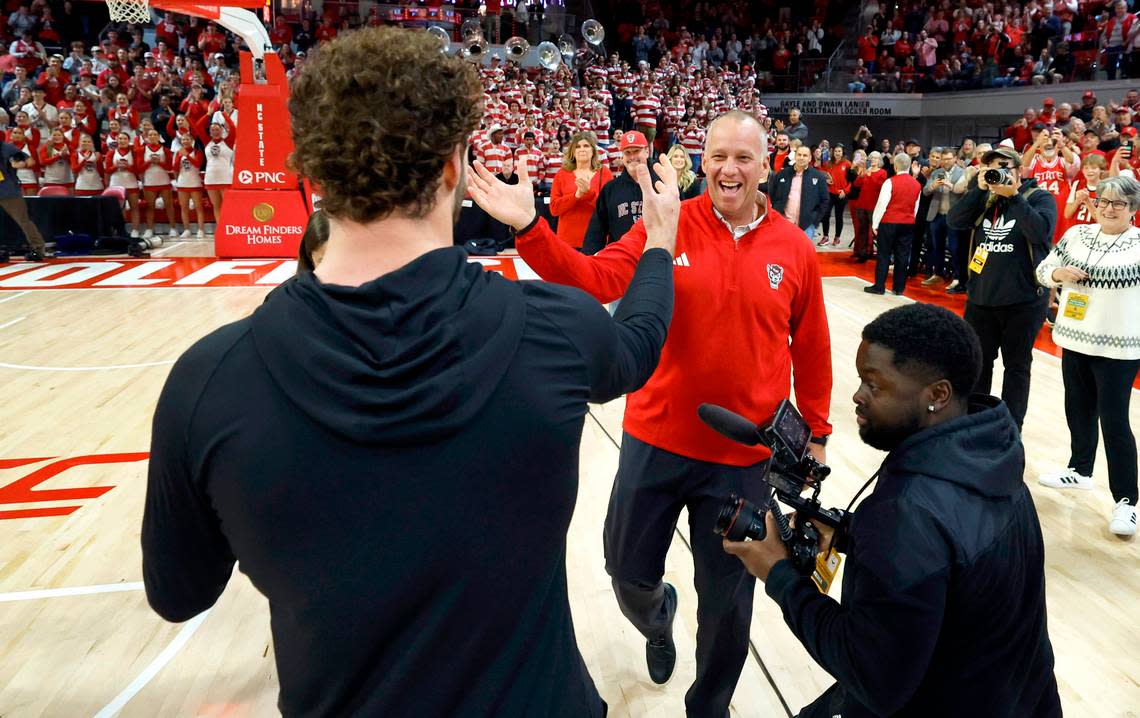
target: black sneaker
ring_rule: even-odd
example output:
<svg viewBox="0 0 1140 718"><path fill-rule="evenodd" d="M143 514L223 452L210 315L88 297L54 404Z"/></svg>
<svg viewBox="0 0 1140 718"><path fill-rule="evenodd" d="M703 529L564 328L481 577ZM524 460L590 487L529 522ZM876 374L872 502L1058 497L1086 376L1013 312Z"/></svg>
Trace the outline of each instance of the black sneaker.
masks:
<svg viewBox="0 0 1140 718"><path fill-rule="evenodd" d="M872 285L863 288L863 291L870 294L883 295L885 294L885 288L880 288Z"/></svg>
<svg viewBox="0 0 1140 718"><path fill-rule="evenodd" d="M32 249L25 254L26 261L33 262L37 262L43 260L43 256L38 250Z"/></svg>
<svg viewBox="0 0 1140 718"><path fill-rule="evenodd" d="M958 295L967 293L967 289L960 285L959 286L947 289L945 293L949 295Z"/></svg>
<svg viewBox="0 0 1140 718"><path fill-rule="evenodd" d="M665 583L664 588L667 603L671 602L672 609L665 635L646 641L646 657L648 670L651 680L658 685L664 685L669 682L674 672L677 654L672 634L672 629L677 607L677 596L675 588L671 584Z"/></svg>

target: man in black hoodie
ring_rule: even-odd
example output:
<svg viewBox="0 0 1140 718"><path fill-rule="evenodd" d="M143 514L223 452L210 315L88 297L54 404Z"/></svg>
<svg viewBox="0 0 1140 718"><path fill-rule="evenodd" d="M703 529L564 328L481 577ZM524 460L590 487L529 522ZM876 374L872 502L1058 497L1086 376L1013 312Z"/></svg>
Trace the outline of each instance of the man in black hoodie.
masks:
<svg viewBox="0 0 1140 718"><path fill-rule="evenodd" d="M204 337L179 359L167 380L156 410L142 536L144 580L149 604L167 620L183 621L211 607L223 591L236 561L269 601L280 691L278 706L285 716L600 717L606 710L577 649L567 595L566 536L577 494L579 445L588 401L605 402L642 385L656 366L672 311L672 257L679 207L675 174L667 167L659 195L642 175L648 243L616 321L583 291L548 284L512 282L472 264L452 242L452 226L466 186L466 137L480 122L482 89L471 65L442 53L429 35L395 28L367 28L331 41L292 85L293 162L320 187L331 230L320 266L283 284L250 316ZM495 217L521 229L537 221L529 181L520 174L521 213L500 202ZM360 104L376 108L365 126L354 121Z"/></svg>
<svg viewBox="0 0 1140 718"><path fill-rule="evenodd" d="M988 395L992 384L994 363L1000 350L1004 367L1004 376L1001 394L1020 431L1027 411L1033 346L1046 316L1048 292L1036 282L1036 265L1050 252L1057 215L1056 203L1048 192L1038 187L1035 179L1017 180L1021 159L1015 150L1002 147L984 154L977 175L969 180L967 192L949 211L946 221L951 228L970 238L967 295L965 319L977 332L982 348L982 371L974 391ZM985 180L986 170L1006 169L1007 181L992 185Z"/></svg>
<svg viewBox="0 0 1140 718"><path fill-rule="evenodd" d="M981 350L973 330L952 312L929 304L912 304L887 311L865 327L855 361L861 384L854 396L860 438L872 447L890 452L879 469L877 487L852 515L848 533L835 544L847 557L840 603L819 592L812 580L793 569L771 514L765 541L724 543L764 583L767 594L780 605L786 622L814 659L838 682L799 713L799 718L943 717L1016 718L1060 718L1061 710L1047 625L1043 540L1035 506L1023 481L1024 451L1018 431L1006 407L994 397L968 394L980 371ZM831 531L824 531L821 549L832 543Z"/></svg>
<svg viewBox="0 0 1140 718"><path fill-rule="evenodd" d="M642 190L636 178L635 169L639 166L647 166L650 151L646 137L639 131L629 131L622 134L619 146L625 171L602 187L586 231L582 250L584 254L593 255L609 244L619 241L642 216ZM657 178L651 175L651 182Z"/></svg>

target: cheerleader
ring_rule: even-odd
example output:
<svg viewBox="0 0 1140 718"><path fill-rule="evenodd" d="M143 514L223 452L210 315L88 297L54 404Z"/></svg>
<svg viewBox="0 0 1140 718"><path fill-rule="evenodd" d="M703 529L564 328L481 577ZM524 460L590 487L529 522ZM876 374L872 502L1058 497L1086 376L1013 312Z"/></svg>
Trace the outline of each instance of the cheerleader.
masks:
<svg viewBox="0 0 1140 718"><path fill-rule="evenodd" d="M108 118L118 120L122 127L137 130L140 126L140 118L139 114L135 109L131 107L127 94L121 92L116 95L116 105L108 111Z"/></svg>
<svg viewBox="0 0 1140 718"><path fill-rule="evenodd" d="M155 237L155 218L156 200L161 197L164 209L168 217L170 237L176 237L175 222L175 208L172 201L171 182L172 156L170 150L163 145L159 133L152 127L148 132L145 143L138 152L138 166L142 173L143 196L147 206L146 215L147 228L143 235L144 239L156 239L160 245L162 239Z"/></svg>
<svg viewBox="0 0 1140 718"><path fill-rule="evenodd" d="M80 137L83 133L74 125L74 117L71 112L66 110L59 113L59 123L58 128L61 132L65 142L71 150L73 156L78 149Z"/></svg>
<svg viewBox="0 0 1140 718"><path fill-rule="evenodd" d="M40 147L39 156L44 187L61 187L72 193L74 183L70 163L72 152L65 140L62 132L57 126L51 133L49 142Z"/></svg>
<svg viewBox="0 0 1140 718"><path fill-rule="evenodd" d="M73 109L75 124L82 132L94 138L97 133L98 124L96 116L90 105L84 99L76 99Z"/></svg>
<svg viewBox="0 0 1140 718"><path fill-rule="evenodd" d="M130 210L132 227L131 238L139 238L140 216L138 158L133 148L129 134L125 131L120 131L113 148L109 144L104 155L104 172L108 179L108 186L124 188Z"/></svg>
<svg viewBox="0 0 1140 718"><path fill-rule="evenodd" d="M213 133L212 126L215 124L221 125L224 138L236 137L236 129L238 117L238 112L234 105L234 100L230 95L222 98L220 108L212 114L208 132L212 140Z"/></svg>
<svg viewBox="0 0 1140 718"><path fill-rule="evenodd" d="M129 137L129 133L124 131L118 120L112 119L108 121L108 131L100 139L100 147L103 152L104 156L118 149L119 138L121 134L125 134ZM128 138L127 148L133 150Z"/></svg>
<svg viewBox="0 0 1140 718"><path fill-rule="evenodd" d="M204 155L206 165L204 182L216 223L220 216L224 192L231 186L234 166L234 153L233 146L236 135L232 134L223 137L224 128L216 123L209 126L210 142L206 144Z"/></svg>
<svg viewBox="0 0 1140 718"><path fill-rule="evenodd" d="M79 145L71 159L71 166L75 179L75 195L80 196L97 196L104 190L103 169L103 164L99 153L95 151L93 140L89 135L83 134L79 136Z"/></svg>
<svg viewBox="0 0 1140 718"><path fill-rule="evenodd" d="M21 111L15 112L16 127L21 129L24 134L24 138L28 145L37 153L41 142L41 135L38 129L32 125L30 117L27 112Z"/></svg>
<svg viewBox="0 0 1140 718"><path fill-rule="evenodd" d="M173 152L173 166L177 174L176 183L184 230L180 237L184 239L190 237L190 211L192 206L196 210L198 229L196 235L198 239L204 238L204 214L202 204L202 183L201 170L204 160L202 152L197 149L193 138L187 130L175 140L179 145L177 150ZM171 207L171 234L174 235L173 209Z"/></svg>
<svg viewBox="0 0 1140 718"><path fill-rule="evenodd" d="M21 188L22 196L37 196L39 189L37 159L38 151L27 142L24 128L18 126L13 128L8 132L7 141L28 157L23 167L17 169L16 176Z"/></svg>

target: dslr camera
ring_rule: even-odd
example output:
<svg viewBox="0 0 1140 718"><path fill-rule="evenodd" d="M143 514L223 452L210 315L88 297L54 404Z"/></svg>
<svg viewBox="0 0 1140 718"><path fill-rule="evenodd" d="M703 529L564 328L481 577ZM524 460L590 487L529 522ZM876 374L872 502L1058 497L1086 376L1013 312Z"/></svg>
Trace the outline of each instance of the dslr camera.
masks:
<svg viewBox="0 0 1140 718"><path fill-rule="evenodd" d="M982 176L984 180L988 185L993 186L1005 184L1014 184L1016 176L1016 171L1011 168L991 168L984 170Z"/></svg>
<svg viewBox="0 0 1140 718"><path fill-rule="evenodd" d="M816 566L820 534L813 521L835 529L833 545L841 547L849 519L845 510L823 508L818 498L823 480L830 474L830 468L816 460L809 451L810 429L792 403L785 398L766 422L759 426L728 410L712 404L702 404L697 411L703 422L731 440L747 445L762 444L772 451L763 479L768 491L768 502L760 507L733 493L721 508L714 527L716 533L732 541L763 540L766 534L765 514L771 510L794 566L801 575L811 576ZM792 527L776 499L796 510L796 523Z"/></svg>

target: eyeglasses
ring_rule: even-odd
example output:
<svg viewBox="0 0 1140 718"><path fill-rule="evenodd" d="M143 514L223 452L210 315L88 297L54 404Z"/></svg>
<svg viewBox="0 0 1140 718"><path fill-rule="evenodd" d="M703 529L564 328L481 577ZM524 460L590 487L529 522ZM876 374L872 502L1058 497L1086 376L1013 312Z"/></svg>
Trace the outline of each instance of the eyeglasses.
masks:
<svg viewBox="0 0 1140 718"><path fill-rule="evenodd" d="M1128 206L1128 202L1124 201L1116 200L1115 201L1102 198L1098 198L1095 203L1096 207L1104 210L1110 206L1117 211L1124 211Z"/></svg>

